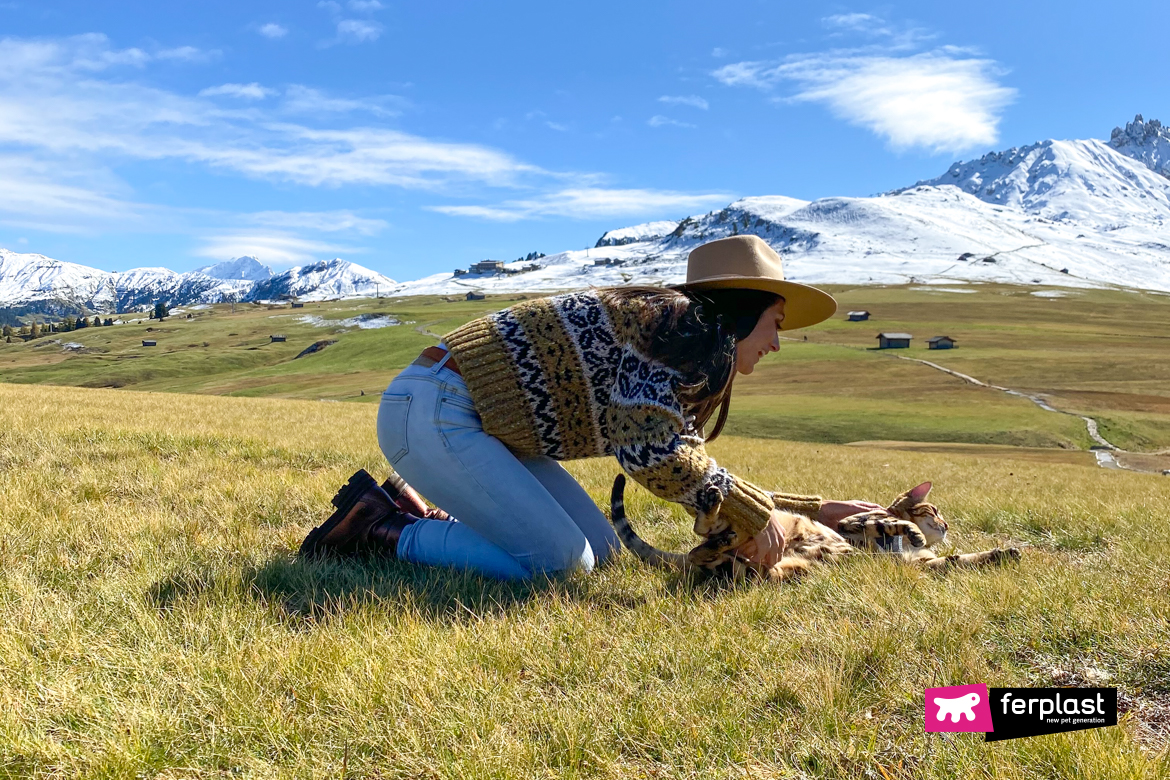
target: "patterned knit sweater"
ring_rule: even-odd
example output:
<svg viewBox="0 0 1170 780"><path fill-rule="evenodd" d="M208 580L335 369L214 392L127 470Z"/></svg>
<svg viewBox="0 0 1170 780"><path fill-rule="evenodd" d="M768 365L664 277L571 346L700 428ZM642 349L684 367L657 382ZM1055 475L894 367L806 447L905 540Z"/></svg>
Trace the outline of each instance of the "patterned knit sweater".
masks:
<svg viewBox="0 0 1170 780"><path fill-rule="evenodd" d="M546 455L560 461L614 454L624 471L658 497L681 504L693 512L710 510L712 485L724 496L719 518L727 522L741 543L761 531L773 506L815 516L820 506L820 497L771 493L732 475L709 457L675 392L681 375L648 357L651 336L664 312L642 301L623 300L596 289L525 302L463 325L443 338L461 372L482 419L484 431L500 439L518 456Z"/></svg>

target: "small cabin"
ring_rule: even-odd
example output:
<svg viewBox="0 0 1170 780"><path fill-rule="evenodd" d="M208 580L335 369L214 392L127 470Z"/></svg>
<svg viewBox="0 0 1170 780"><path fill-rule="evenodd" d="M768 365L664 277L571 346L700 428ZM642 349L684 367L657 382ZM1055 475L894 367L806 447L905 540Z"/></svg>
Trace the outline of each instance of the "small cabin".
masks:
<svg viewBox="0 0 1170 780"><path fill-rule="evenodd" d="M879 349L909 348L912 335L908 333L895 333L881 333L876 337L879 341Z"/></svg>
<svg viewBox="0 0 1170 780"><path fill-rule="evenodd" d="M286 342L286 335L270 335L270 343Z"/></svg>
<svg viewBox="0 0 1170 780"><path fill-rule="evenodd" d="M453 276L457 276L455 277L466 275L469 273L467 269L457 268L453 272Z"/></svg>
<svg viewBox="0 0 1170 780"><path fill-rule="evenodd" d="M947 336L936 336L931 338L927 341L929 349L952 349L955 345L955 341L951 338Z"/></svg>
<svg viewBox="0 0 1170 780"><path fill-rule="evenodd" d="M867 321L870 317L870 311L851 311L847 313L848 321L853 322Z"/></svg>
<svg viewBox="0 0 1170 780"><path fill-rule="evenodd" d="M471 291L467 293L464 300L471 301L484 300L486 296L484 293Z"/></svg>
<svg viewBox="0 0 1170 780"><path fill-rule="evenodd" d="M599 266L608 267L624 265L625 261L621 259L613 258L599 258L594 260L593 264L595 267Z"/></svg>
<svg viewBox="0 0 1170 780"><path fill-rule="evenodd" d="M156 340L142 340L142 347L155 347L157 344Z"/></svg>
<svg viewBox="0 0 1170 780"><path fill-rule="evenodd" d="M291 308L296 309L300 308L304 308L304 303L300 302L295 302L291 303Z"/></svg>
<svg viewBox="0 0 1170 780"><path fill-rule="evenodd" d="M504 261L485 260L475 263L470 266L470 271L477 274L484 273L492 273L503 272L504 268Z"/></svg>

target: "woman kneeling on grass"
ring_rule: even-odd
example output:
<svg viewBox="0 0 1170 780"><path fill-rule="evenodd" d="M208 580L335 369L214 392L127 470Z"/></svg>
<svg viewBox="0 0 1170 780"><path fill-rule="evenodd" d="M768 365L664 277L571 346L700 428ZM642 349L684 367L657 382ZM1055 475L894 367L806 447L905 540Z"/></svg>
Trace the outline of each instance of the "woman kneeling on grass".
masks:
<svg viewBox="0 0 1170 780"><path fill-rule="evenodd" d="M720 519L733 530L728 547L746 559L772 566L783 554L784 536L773 513L778 509L802 512L829 524L877 505L768 492L719 468L703 448L725 425L734 374L750 374L762 356L779 348L778 332L815 324L834 314L836 302L821 290L784 281L780 257L757 236L738 236L706 243L689 254L687 283L679 288L602 288L528 301L471 322L450 333L396 377L382 396L377 425L378 442L392 467L457 522L424 505L400 477L379 486L362 471L333 499L338 512L309 534L301 548L302 556L377 552L411 562L468 569L499 578L521 579L578 568L589 570L619 550L617 535L591 497L556 461L614 455L624 471L658 497L681 504L692 513L708 509L713 485L723 497ZM718 411L713 431L704 439L704 428Z"/></svg>

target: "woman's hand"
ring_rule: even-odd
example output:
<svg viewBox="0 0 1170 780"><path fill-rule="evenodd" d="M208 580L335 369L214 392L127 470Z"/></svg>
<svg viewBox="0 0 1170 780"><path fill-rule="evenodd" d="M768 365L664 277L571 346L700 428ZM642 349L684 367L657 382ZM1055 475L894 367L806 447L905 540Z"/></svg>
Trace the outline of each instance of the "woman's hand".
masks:
<svg viewBox="0 0 1170 780"><path fill-rule="evenodd" d="M765 527L753 538L736 549L737 555L749 561L770 568L779 562L784 551L785 543L784 531L779 521L779 510L773 510Z"/></svg>
<svg viewBox="0 0 1170 780"><path fill-rule="evenodd" d="M836 531L840 521L847 517L857 514L870 511L883 509L885 508L872 502L860 501L823 501L818 514L817 521Z"/></svg>

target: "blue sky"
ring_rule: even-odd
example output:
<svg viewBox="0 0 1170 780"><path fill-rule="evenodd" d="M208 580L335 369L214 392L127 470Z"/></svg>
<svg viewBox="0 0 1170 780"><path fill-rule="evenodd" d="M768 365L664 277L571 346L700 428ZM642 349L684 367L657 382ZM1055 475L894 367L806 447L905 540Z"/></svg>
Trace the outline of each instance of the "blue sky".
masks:
<svg viewBox="0 0 1170 780"><path fill-rule="evenodd" d="M113 270L158 264L181 271L245 253L279 267L339 256L404 280L474 262L589 246L607 229L708 211L746 195L865 196L941 174L952 161L1046 138L1103 138L1138 112L1170 122L1169 3L1131 2L1120 13L1082 2L821 4L777 2L403 3L384 0L162 3L158 2L0 2L0 246Z"/></svg>

